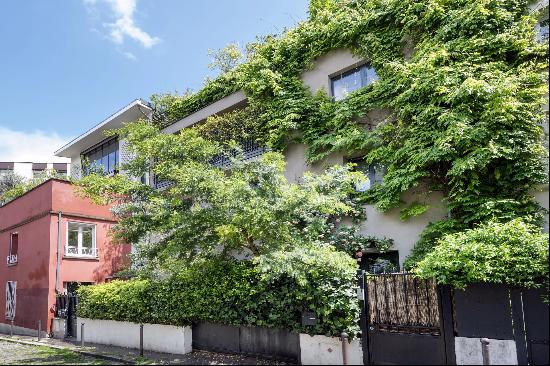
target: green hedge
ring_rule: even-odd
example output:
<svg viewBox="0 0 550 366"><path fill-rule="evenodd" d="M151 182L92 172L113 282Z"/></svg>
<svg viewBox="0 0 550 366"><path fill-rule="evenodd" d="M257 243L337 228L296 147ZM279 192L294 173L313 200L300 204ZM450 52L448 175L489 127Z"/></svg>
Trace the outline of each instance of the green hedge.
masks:
<svg viewBox="0 0 550 366"><path fill-rule="evenodd" d="M344 330L353 335L357 333L359 309L355 291L355 268L353 261L344 254L332 252L333 257L318 257L309 268L298 275L293 273L292 266L279 272L270 271L264 264L257 265L247 262L211 260L198 262L181 271L165 281L144 280L114 281L110 283L79 288L79 295L78 316L88 318L179 325L188 325L196 321L207 321L226 324L277 327L313 334L339 335ZM316 326L303 328L301 324L301 314L303 310L316 312L319 321ZM304 259L307 255L297 257Z"/></svg>
<svg viewBox="0 0 550 366"><path fill-rule="evenodd" d="M417 266L413 271L419 276L425 278L435 278L438 283L451 285L457 288L463 288L473 282L503 283L515 286L534 287L548 286L549 266L549 238L548 233L542 233L539 227L526 223L520 219L515 219L506 223L490 222L481 225L474 229L444 236L435 247Z"/></svg>

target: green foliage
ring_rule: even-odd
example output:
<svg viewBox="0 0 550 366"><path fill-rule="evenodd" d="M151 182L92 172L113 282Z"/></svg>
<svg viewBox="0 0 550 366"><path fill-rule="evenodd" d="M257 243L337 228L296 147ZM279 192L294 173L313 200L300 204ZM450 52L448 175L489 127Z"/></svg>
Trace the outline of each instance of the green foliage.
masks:
<svg viewBox="0 0 550 366"><path fill-rule="evenodd" d="M208 54L212 58L212 62L209 64L209 68L214 70L217 69L222 73L226 73L232 70L242 61L243 55L240 49L238 44L232 43L219 50L215 51L209 49Z"/></svg>
<svg viewBox="0 0 550 366"><path fill-rule="evenodd" d="M332 233L330 238L329 243L339 250L348 254L354 257L358 250L372 249L376 249L382 253L390 249L393 244L393 239L387 238L379 238L374 236L362 235L358 233L358 228L353 226L342 226Z"/></svg>
<svg viewBox="0 0 550 366"><path fill-rule="evenodd" d="M17 174L12 171L7 171L9 172L4 172L0 173L0 206L4 200L3 195L7 192L24 183L25 178Z"/></svg>
<svg viewBox="0 0 550 366"><path fill-rule="evenodd" d="M196 256L231 255L234 251L247 253L257 256L277 250L291 249L297 246L312 244L322 240L329 223L344 215L359 217L362 213L352 197L356 181L362 179L360 173L350 172L347 167L333 167L321 175L306 174L300 183L289 183L284 176L284 157L279 153L267 153L257 160L244 163L239 157L233 159L230 173L212 165L211 159L222 150L219 145L201 137L196 129L186 129L175 135L164 134L147 122L137 122L127 126L118 133L126 140L126 147L134 156L133 160L121 168L131 176L140 176L151 171L159 180L167 180L173 184L169 189L157 190L123 175L110 177L94 174L84 177L79 183L84 193L100 203L115 203L114 214L119 222L114 228L115 237L126 242L136 243L151 236L159 238L151 248L149 257L190 259Z"/></svg>
<svg viewBox="0 0 550 366"><path fill-rule="evenodd" d="M309 161L317 161L336 151L350 153L367 151L367 160L380 162L388 169L383 183L365 193L365 200L386 211L401 205L401 195L412 188L424 186L444 192L454 227L470 227L488 220L508 221L517 217L531 217L540 223L542 211L530 192L539 184L548 182L548 173L544 163L549 151L543 146L542 109L547 91L548 44L538 44L534 30L537 14L528 14L527 0L462 0L458 1L376 0L312 0L309 9L310 19L278 36L269 36L249 46L250 52L245 62L206 84L202 90L193 95L173 99L163 124L170 123L239 89L247 93L250 117L238 120L232 115L215 117L215 122L229 132L233 124L242 131L242 120L253 121L249 127L258 130L257 138L276 150L282 150L293 141L307 143ZM380 80L351 94L343 101L333 102L324 92L312 95L300 78L301 73L311 68L316 58L336 48L346 48L367 61L376 69ZM387 117L371 131L361 123L365 114L384 110ZM426 208L418 205L403 209L402 218L421 214ZM432 226L424 236L437 238ZM434 226L440 228L450 226L445 222Z"/></svg>
<svg viewBox="0 0 550 366"><path fill-rule="evenodd" d="M29 180L25 180L21 177L16 176L9 179L10 184L11 188L4 192L0 192L0 206L5 204L17 198L41 184L47 180L52 178L64 180L69 180L65 174L61 174L54 170L45 170L40 174Z"/></svg>
<svg viewBox="0 0 550 366"><path fill-rule="evenodd" d="M429 205L418 202L414 201L416 202L411 203L408 207L401 210L400 213L400 220L405 221L412 217L420 216L428 210L430 206Z"/></svg>
<svg viewBox="0 0 550 366"><path fill-rule="evenodd" d="M270 259L264 258L257 264L248 261L216 260L201 260L179 270L165 281L149 280L114 281L106 284L82 287L78 290L79 298L78 315L82 317L179 325L200 321L207 321L226 324L280 327L313 334L337 335L344 330L355 336L358 331L357 321L359 310L355 297L355 265L352 259L327 247L318 249L301 249L297 251L273 253ZM314 311L319 319L318 325L304 328L301 324L301 311Z"/></svg>
<svg viewBox="0 0 550 366"><path fill-rule="evenodd" d="M531 287L539 287L544 284L548 285L549 237L547 233L543 234L539 227L526 223L520 219L515 219L506 223L490 222L479 226L474 229L444 236L424 259L418 263L414 272L422 278L435 278L438 283L451 285L457 288L464 288L468 283L479 282L502 283L516 286Z"/></svg>

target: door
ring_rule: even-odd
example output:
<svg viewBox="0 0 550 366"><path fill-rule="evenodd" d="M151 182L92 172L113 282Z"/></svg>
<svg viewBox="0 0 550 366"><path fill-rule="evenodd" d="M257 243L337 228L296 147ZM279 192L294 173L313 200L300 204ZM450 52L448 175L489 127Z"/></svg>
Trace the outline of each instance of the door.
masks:
<svg viewBox="0 0 550 366"><path fill-rule="evenodd" d="M365 275L364 283L365 315L366 319L363 323L367 327L363 331L363 349L368 351L366 360L370 364L447 364L445 337L441 312L441 305L440 292L434 280L420 280L408 273L396 273L392 274Z"/></svg>

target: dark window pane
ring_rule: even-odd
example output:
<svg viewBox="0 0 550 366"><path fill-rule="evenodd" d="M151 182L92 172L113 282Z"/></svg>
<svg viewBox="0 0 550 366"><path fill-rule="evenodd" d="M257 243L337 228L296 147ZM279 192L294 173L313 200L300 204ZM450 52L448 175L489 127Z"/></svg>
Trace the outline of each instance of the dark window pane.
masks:
<svg viewBox="0 0 550 366"><path fill-rule="evenodd" d="M10 255L17 255L18 253L18 234L13 233L11 237L11 246Z"/></svg>
<svg viewBox="0 0 550 366"><path fill-rule="evenodd" d="M345 98L349 93L368 85L377 80L378 78L374 69L365 64L352 70L333 77L331 79L331 87L334 100L340 100Z"/></svg>

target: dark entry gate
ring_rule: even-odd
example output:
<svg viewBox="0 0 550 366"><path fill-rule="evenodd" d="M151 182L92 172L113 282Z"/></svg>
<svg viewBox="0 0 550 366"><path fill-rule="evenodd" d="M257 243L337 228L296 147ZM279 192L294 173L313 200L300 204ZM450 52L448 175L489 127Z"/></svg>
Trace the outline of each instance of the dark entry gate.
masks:
<svg viewBox="0 0 550 366"><path fill-rule="evenodd" d="M73 294L65 294L61 295L56 295L56 310L55 315L56 317L66 319L66 337L76 337L76 314L77 296Z"/></svg>
<svg viewBox="0 0 550 366"><path fill-rule="evenodd" d="M364 278L364 315L365 322L363 332L364 359L366 364L450 364L454 363L454 349L448 349L446 337L452 337L452 319L446 326L444 316L444 311L450 310L450 304L445 303L450 297L442 293L445 289L439 288L433 280L422 280L405 273L391 274L367 275Z"/></svg>

